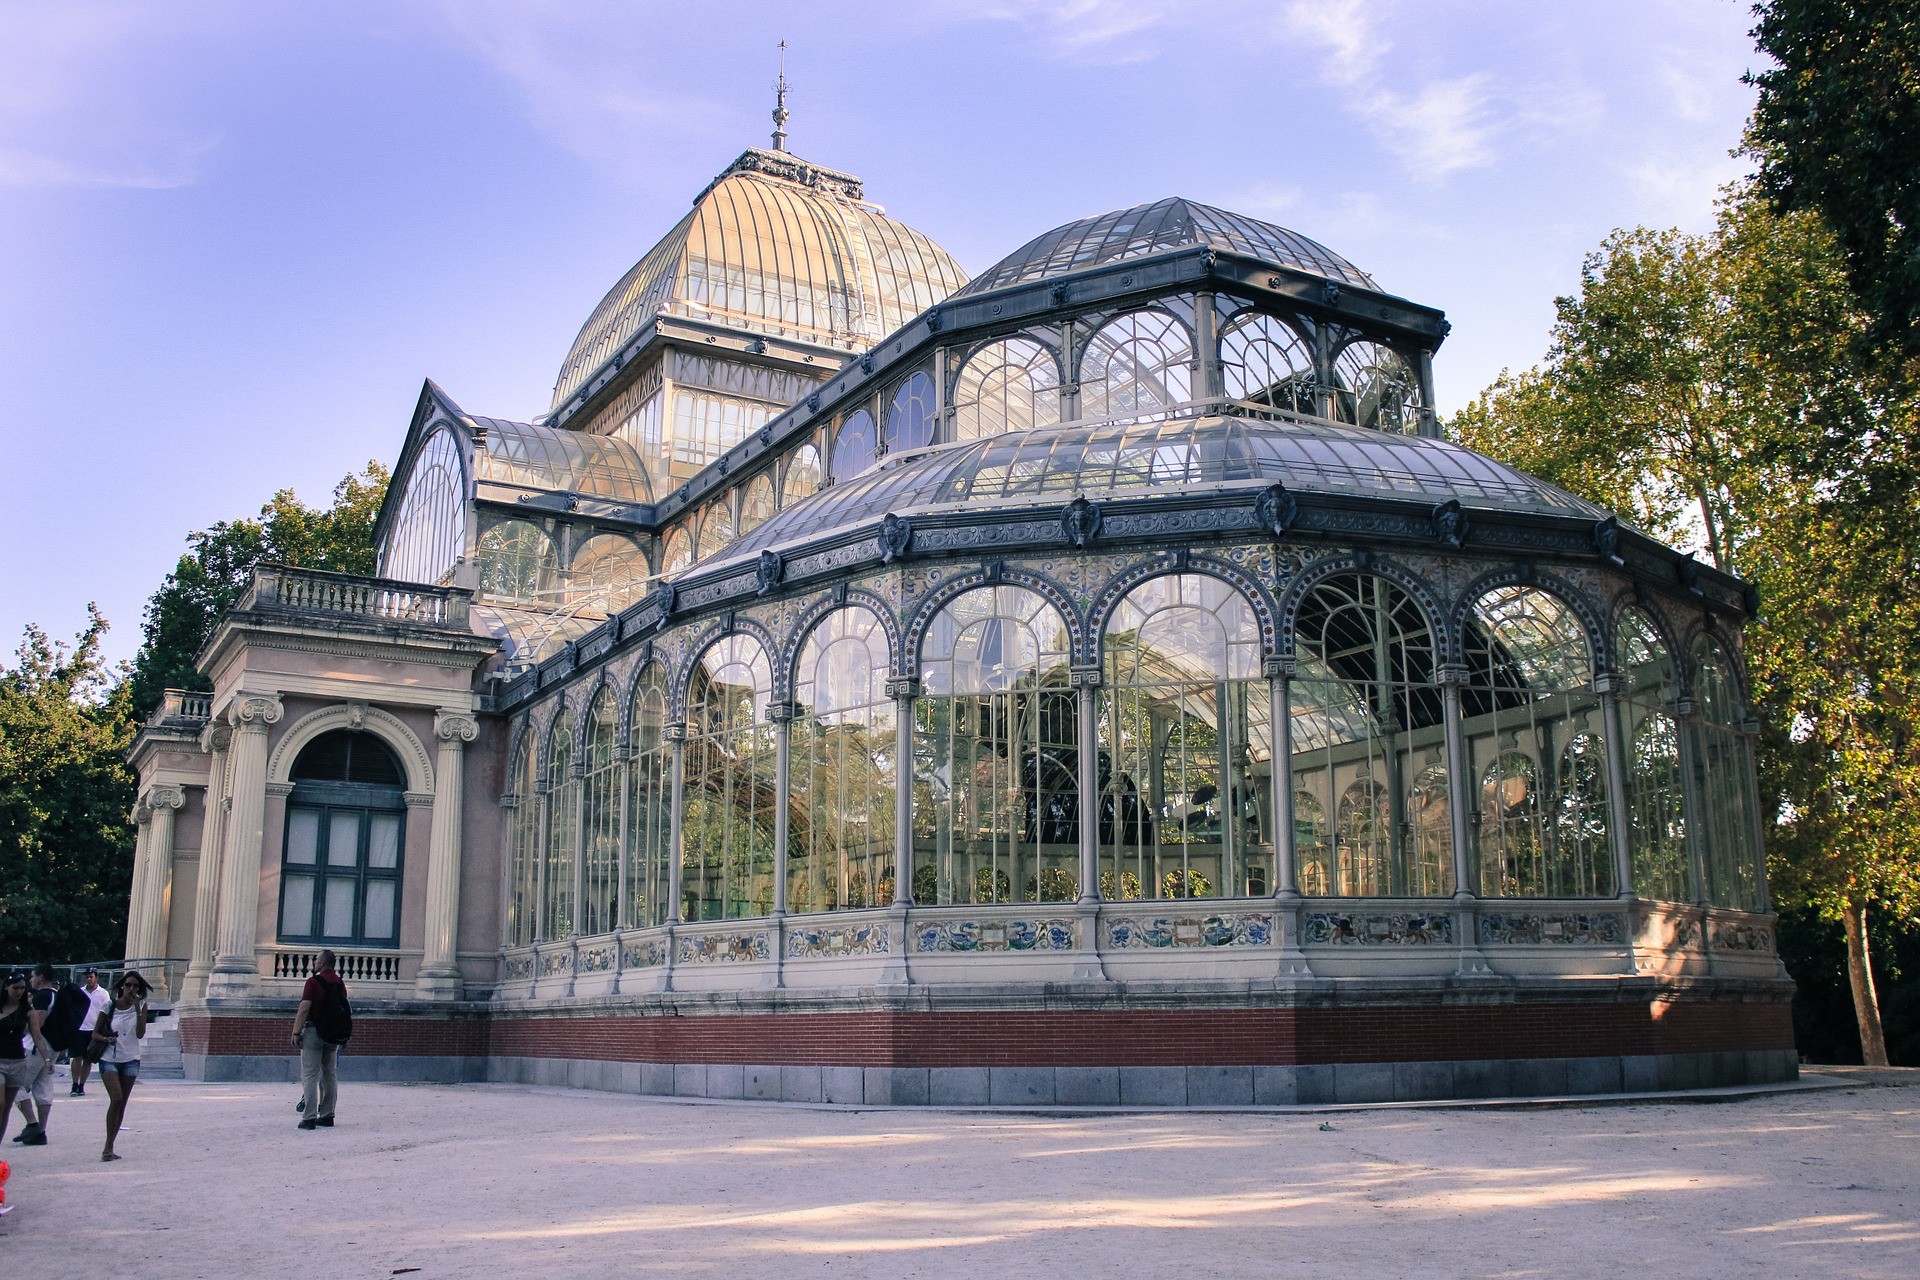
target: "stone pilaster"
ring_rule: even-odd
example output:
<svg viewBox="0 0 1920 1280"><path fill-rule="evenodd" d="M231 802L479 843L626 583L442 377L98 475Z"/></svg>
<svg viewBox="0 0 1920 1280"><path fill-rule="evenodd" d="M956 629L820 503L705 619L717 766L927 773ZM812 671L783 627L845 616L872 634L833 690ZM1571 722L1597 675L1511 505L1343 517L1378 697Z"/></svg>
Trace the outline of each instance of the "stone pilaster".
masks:
<svg viewBox="0 0 1920 1280"><path fill-rule="evenodd" d="M192 997L203 996L211 968L217 933L217 913L227 814L226 772L231 731L227 725L209 725L202 733L201 748L209 754L209 781L206 789L195 910L189 960L183 994Z"/></svg>
<svg viewBox="0 0 1920 1280"><path fill-rule="evenodd" d="M478 724L472 713L457 709L442 709L435 717L436 748L435 790L432 807L423 962L416 980L416 994L423 999L459 999L464 993L456 956L462 855L462 817L464 798L464 749L478 737Z"/></svg>
<svg viewBox="0 0 1920 1280"><path fill-rule="evenodd" d="M207 989L209 998L251 995L257 985L258 969L255 954L259 931L258 909L267 779L267 743L270 727L282 718L283 710L279 695L241 692L232 699L226 716L231 730L231 805L228 815L217 929L216 954Z"/></svg>

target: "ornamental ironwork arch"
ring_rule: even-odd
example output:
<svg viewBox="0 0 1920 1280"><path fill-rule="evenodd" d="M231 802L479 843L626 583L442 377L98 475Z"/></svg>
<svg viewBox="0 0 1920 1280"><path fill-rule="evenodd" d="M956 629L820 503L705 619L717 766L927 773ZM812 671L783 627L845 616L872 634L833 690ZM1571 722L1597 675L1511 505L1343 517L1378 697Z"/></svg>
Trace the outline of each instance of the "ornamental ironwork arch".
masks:
<svg viewBox="0 0 1920 1280"><path fill-rule="evenodd" d="M904 642L894 608L880 596L866 589L850 588L842 599L835 593L829 593L809 605L795 620L789 630L785 644L777 650L769 650L770 660L774 662L772 702L792 702L798 663L807 640L819 623L838 610L851 607L863 608L874 615L882 629L888 646L890 675L900 666Z"/></svg>
<svg viewBox="0 0 1920 1280"><path fill-rule="evenodd" d="M1299 611L1313 588L1330 577L1345 573L1376 576L1402 589L1421 611L1426 626L1439 644L1444 645L1446 611L1426 579L1416 572L1396 562L1368 552L1350 552L1324 558L1304 566L1283 595L1279 609L1280 645L1276 655L1289 658L1295 654L1295 634Z"/></svg>
<svg viewBox="0 0 1920 1280"><path fill-rule="evenodd" d="M1274 600L1255 577L1229 563L1211 558L1194 556L1184 560L1165 558L1143 562L1130 567L1110 580L1101 590L1088 611L1089 627L1097 646L1120 602L1136 587L1157 577L1190 574L1212 577L1223 582L1244 598L1258 623L1263 657L1277 653L1278 630Z"/></svg>
<svg viewBox="0 0 1920 1280"><path fill-rule="evenodd" d="M1483 573L1471 580L1461 592L1448 615L1444 641L1445 661L1462 665L1466 660L1466 629L1472 611L1488 593L1502 587L1517 586L1539 590L1554 597L1572 611L1582 628L1587 644L1590 671L1596 675L1614 670L1611 651L1612 631L1602 614L1585 592L1566 578L1527 567L1508 567Z"/></svg>
<svg viewBox="0 0 1920 1280"><path fill-rule="evenodd" d="M1098 638L1096 633L1090 645L1084 614L1069 592L1049 578L1026 570L1003 568L997 571L982 569L947 581L917 602L898 656L898 661L911 665L894 673L895 678L918 679L922 663L922 648L927 631L946 605L962 594L978 588L1006 585L1025 588L1040 596L1058 612L1068 631L1072 664L1076 666L1090 666L1098 661ZM1089 646L1093 652L1092 658L1087 656Z"/></svg>
<svg viewBox="0 0 1920 1280"><path fill-rule="evenodd" d="M720 621L700 631L691 633L691 639L684 649L685 659L669 671L669 714L675 722L685 724L687 717L687 701L694 673L698 670L701 657L716 643L731 636L744 635L756 640L771 665L775 654L782 652L771 631L757 620L743 615ZM778 700L770 688L770 701ZM770 672L770 680L778 678Z"/></svg>

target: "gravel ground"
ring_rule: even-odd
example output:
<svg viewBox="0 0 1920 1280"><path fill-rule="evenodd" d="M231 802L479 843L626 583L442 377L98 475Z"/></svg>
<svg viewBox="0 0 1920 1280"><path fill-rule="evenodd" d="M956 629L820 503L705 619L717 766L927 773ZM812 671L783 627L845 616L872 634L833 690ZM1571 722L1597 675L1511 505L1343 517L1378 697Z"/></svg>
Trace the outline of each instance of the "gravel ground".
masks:
<svg viewBox="0 0 1920 1280"><path fill-rule="evenodd" d="M58 1102L47 1148L4 1147L13 1168L0 1237L5 1274L26 1277L97 1270L125 1277L607 1275L664 1270L732 1276L988 1276L1311 1275L1563 1277L1637 1274L1900 1277L1920 1274L1920 1072L1846 1076L1847 1086L1710 1105L1658 1104L1506 1110L1372 1110L1317 1114L1021 1114L817 1109L735 1103L692 1103L508 1086L346 1085L335 1130L296 1131L293 1087L141 1082L113 1166L97 1161L105 1098Z"/></svg>

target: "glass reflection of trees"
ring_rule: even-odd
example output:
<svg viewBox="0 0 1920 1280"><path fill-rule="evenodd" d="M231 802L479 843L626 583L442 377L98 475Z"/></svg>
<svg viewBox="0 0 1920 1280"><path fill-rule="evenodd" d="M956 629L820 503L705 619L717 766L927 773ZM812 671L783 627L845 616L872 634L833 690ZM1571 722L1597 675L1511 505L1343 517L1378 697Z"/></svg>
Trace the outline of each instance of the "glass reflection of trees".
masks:
<svg viewBox="0 0 1920 1280"><path fill-rule="evenodd" d="M1621 612L1616 627L1616 662L1624 683L1622 709L1627 756L1625 787L1635 894L1641 897L1679 902L1693 901L1686 843L1687 828L1679 729L1671 706L1677 687L1671 654L1653 622L1640 609L1629 607Z"/></svg>
<svg viewBox="0 0 1920 1280"><path fill-rule="evenodd" d="M1334 361L1335 387L1335 417L1344 422L1396 434L1417 434L1422 403L1418 375L1404 358L1387 346L1367 341L1356 341L1344 347Z"/></svg>
<svg viewBox="0 0 1920 1280"><path fill-rule="evenodd" d="M558 558L552 539L537 525L527 520L507 519L493 525L482 534L478 547L478 585L480 593L499 599L538 603L551 606L558 581Z"/></svg>
<svg viewBox="0 0 1920 1280"><path fill-rule="evenodd" d="M728 500L725 496L707 506L700 522L696 559L704 561L716 556L735 540L734 524Z"/></svg>
<svg viewBox="0 0 1920 1280"><path fill-rule="evenodd" d="M1124 313L1107 322L1090 339L1081 357L1079 417L1085 419L1145 414L1191 400L1193 348L1186 327L1171 314L1151 308Z"/></svg>
<svg viewBox="0 0 1920 1280"><path fill-rule="evenodd" d="M734 635L718 641L701 655L689 687L685 758L682 869L683 919L693 921L765 916L772 907L776 751L773 729L765 720L771 685L770 666L760 643L749 635Z"/></svg>
<svg viewBox="0 0 1920 1280"><path fill-rule="evenodd" d="M885 427L885 450L888 454L925 447L933 442L937 418L935 388L932 378L924 372L915 372L901 384L893 397L887 413Z"/></svg>
<svg viewBox="0 0 1920 1280"><path fill-rule="evenodd" d="M677 526L667 532L662 546L660 571L662 575L672 575L685 569L693 563L693 545L684 528Z"/></svg>
<svg viewBox="0 0 1920 1280"><path fill-rule="evenodd" d="M1759 907L1749 744L1740 729L1744 717L1730 665L1722 648L1711 638L1701 638L1692 649L1699 701L1694 723L1702 823L1700 833L1708 900L1717 905L1751 910Z"/></svg>
<svg viewBox="0 0 1920 1280"><path fill-rule="evenodd" d="M1375 575L1349 573L1333 575L1308 591L1297 612L1295 641L1297 665L1291 685L1293 773L1296 796L1296 863L1303 892L1373 896L1437 896L1453 892L1450 842L1434 833L1447 822L1443 700L1434 680L1436 647L1431 629L1419 605L1397 585Z"/></svg>
<svg viewBox="0 0 1920 1280"><path fill-rule="evenodd" d="M1616 892L1606 799L1605 718L1594 690L1586 633L1571 609L1558 597L1537 588L1516 585L1496 588L1479 598L1468 617L1465 637L1468 679L1462 698L1467 752L1478 787L1472 821L1481 895L1492 897L1603 897Z"/></svg>
<svg viewBox="0 0 1920 1280"><path fill-rule="evenodd" d="M1010 338L987 344L972 354L961 369L955 384L955 438L963 440L981 438L1008 432L1021 432L1059 422L1059 377L1053 353L1038 342L1025 338Z"/></svg>
<svg viewBox="0 0 1920 1280"><path fill-rule="evenodd" d="M774 514L776 507L776 497L771 474L763 473L750 480L743 488L740 497L740 515L738 523L738 533L743 536L763 523Z"/></svg>
<svg viewBox="0 0 1920 1280"><path fill-rule="evenodd" d="M1264 895L1272 891L1272 850L1270 834L1271 752L1268 687L1260 671L1259 625L1246 599L1218 578L1186 573L1154 578L1133 589L1115 610L1104 637L1105 672L1097 763L1102 896L1121 899Z"/></svg>
<svg viewBox="0 0 1920 1280"><path fill-rule="evenodd" d="M894 705L886 690L889 656L886 634L877 617L864 608L850 607L833 612L816 626L802 648L795 677L796 716L790 731L791 799L787 861L789 910L805 913L886 905L894 894L896 729Z"/></svg>
<svg viewBox="0 0 1920 1280"><path fill-rule="evenodd" d="M547 836L542 888L542 939L563 940L574 933L574 882L576 806L580 796L581 780L572 769L574 755L573 732L569 714L562 708L549 730L547 781Z"/></svg>
<svg viewBox="0 0 1920 1280"><path fill-rule="evenodd" d="M510 783L516 804L510 815L507 932L510 945L526 945L535 941L538 918L539 888L542 859L541 822L542 802L536 736L530 729L522 735L510 769Z"/></svg>
<svg viewBox="0 0 1920 1280"><path fill-rule="evenodd" d="M810 443L795 450L786 462L781 507L790 506L818 491L821 485L822 475L819 451Z"/></svg>
<svg viewBox="0 0 1920 1280"><path fill-rule="evenodd" d="M611 690L603 688L596 694L587 714L583 764L582 896L579 906L579 931L586 935L610 932L616 927L618 904L619 842L619 792L614 748L617 734L617 703Z"/></svg>
<svg viewBox="0 0 1920 1280"><path fill-rule="evenodd" d="M670 829L672 774L672 748L663 735L668 718L668 695L664 669L657 661L646 666L635 689L630 714L630 805L627 831L628 887L627 921L632 925L642 927L665 923L671 865Z"/></svg>
<svg viewBox="0 0 1920 1280"><path fill-rule="evenodd" d="M857 410L846 418L835 435L831 461L832 477L837 482L843 482L873 466L878 457L878 440L874 420L866 410Z"/></svg>
<svg viewBox="0 0 1920 1280"><path fill-rule="evenodd" d="M923 642L923 697L915 701L915 900L944 903L1070 901L1078 897L1077 698L1069 683L1070 650L1066 626L1057 611L1035 592L1005 585L974 589L951 601L930 626Z"/></svg>
<svg viewBox="0 0 1920 1280"><path fill-rule="evenodd" d="M1313 355L1308 345L1292 327L1274 317L1252 311L1234 320L1220 333L1221 359L1225 393L1229 398L1261 403L1303 414L1318 415Z"/></svg>

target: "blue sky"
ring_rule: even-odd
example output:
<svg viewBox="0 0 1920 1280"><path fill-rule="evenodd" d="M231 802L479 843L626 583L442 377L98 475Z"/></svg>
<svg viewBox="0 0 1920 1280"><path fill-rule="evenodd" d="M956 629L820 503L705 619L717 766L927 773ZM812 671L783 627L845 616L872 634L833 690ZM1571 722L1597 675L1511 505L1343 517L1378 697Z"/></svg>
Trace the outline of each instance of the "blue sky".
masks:
<svg viewBox="0 0 1920 1280"><path fill-rule="evenodd" d="M347 470L395 455L421 380L431 375L470 411L518 419L543 411L564 352L596 301L745 145L766 145L776 41L789 40L793 151L865 177L869 196L979 270L1041 231L1074 218L1177 193L1294 227L1357 262L1390 290L1446 310L1455 330L1435 362L1443 411L1543 353L1554 297L1574 287L1581 257L1616 225L1709 226L1716 189L1743 169L1730 155L1750 105L1750 11L1736 0L1480 1L1389 0L921 0L917 3L402 0L100 2L0 0L0 429L6 497L0 515L0 640L10 648L28 621L68 635L94 599L112 621L111 656L134 653L143 605L196 527L250 513L282 485L318 502Z"/></svg>

